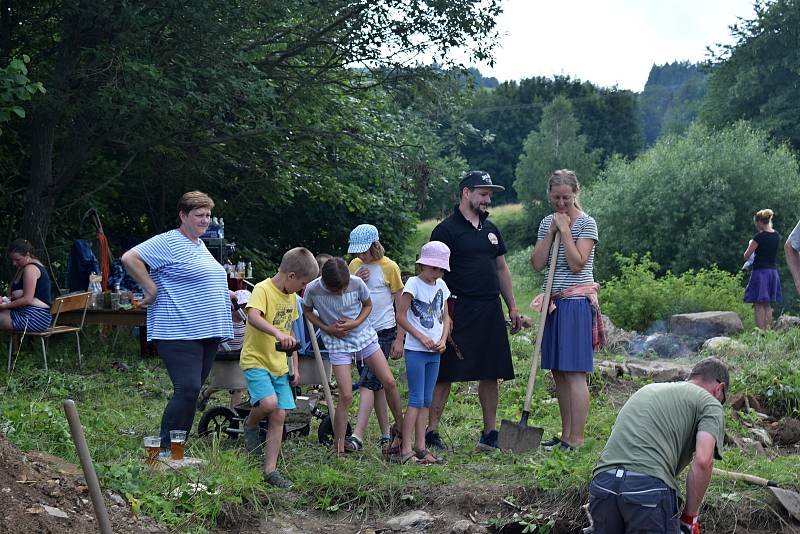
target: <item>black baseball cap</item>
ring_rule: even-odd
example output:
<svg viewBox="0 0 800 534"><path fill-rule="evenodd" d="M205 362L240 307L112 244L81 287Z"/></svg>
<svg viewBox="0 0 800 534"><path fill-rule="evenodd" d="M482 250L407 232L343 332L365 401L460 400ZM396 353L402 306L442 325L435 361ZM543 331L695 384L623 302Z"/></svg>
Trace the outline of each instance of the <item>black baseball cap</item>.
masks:
<svg viewBox="0 0 800 534"><path fill-rule="evenodd" d="M464 187L475 188L486 188L495 191L503 191L506 189L502 186L493 184L491 177L488 172L480 170L471 170L460 180L459 189L463 190Z"/></svg>

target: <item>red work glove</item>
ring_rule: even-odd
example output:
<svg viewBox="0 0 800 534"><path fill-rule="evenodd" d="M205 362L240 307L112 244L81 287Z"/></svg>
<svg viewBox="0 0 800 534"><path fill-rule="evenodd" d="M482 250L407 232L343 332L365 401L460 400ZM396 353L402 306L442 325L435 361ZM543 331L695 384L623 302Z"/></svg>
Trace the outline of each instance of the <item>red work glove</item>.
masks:
<svg viewBox="0 0 800 534"><path fill-rule="evenodd" d="M697 515L682 514L680 518L680 532L683 534L700 534L699 520L699 516Z"/></svg>

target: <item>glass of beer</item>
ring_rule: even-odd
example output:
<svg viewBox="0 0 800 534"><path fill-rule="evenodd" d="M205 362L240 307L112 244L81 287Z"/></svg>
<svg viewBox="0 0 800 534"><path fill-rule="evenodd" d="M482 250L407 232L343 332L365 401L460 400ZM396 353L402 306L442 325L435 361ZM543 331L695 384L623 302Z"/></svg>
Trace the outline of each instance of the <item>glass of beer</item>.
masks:
<svg viewBox="0 0 800 534"><path fill-rule="evenodd" d="M187 431L183 430L170 430L170 437L171 459L174 460L184 460L184 446L186 439Z"/></svg>
<svg viewBox="0 0 800 534"><path fill-rule="evenodd" d="M147 455L146 464L151 466L156 464L158 462L160 451L160 446L161 440L160 436L148 436L144 438L144 446L146 450Z"/></svg>

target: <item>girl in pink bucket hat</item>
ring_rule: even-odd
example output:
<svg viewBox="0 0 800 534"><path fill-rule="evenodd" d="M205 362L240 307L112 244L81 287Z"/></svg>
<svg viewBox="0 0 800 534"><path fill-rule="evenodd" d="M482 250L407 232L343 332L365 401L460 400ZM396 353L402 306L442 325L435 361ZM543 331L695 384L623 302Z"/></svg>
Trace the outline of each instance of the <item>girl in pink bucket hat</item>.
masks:
<svg viewBox="0 0 800 534"><path fill-rule="evenodd" d="M444 352L450 328L450 319L447 308L447 301L451 293L442 278L445 272L450 270L449 259L451 250L441 241L430 241L422 247L420 257L416 262L419 266L417 276L410 277L406 283L401 297L398 302L397 321L407 332L404 345L408 386L408 405L403 424L401 449L396 458L401 463L413 462L425 464L445 463L425 448L425 436L429 409L439 370L440 354Z"/></svg>

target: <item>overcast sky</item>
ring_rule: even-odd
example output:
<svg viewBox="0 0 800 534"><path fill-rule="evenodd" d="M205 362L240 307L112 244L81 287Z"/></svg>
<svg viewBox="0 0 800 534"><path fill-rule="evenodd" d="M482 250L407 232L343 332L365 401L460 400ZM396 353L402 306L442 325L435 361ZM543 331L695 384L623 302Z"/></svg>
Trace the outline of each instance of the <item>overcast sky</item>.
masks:
<svg viewBox="0 0 800 534"><path fill-rule="evenodd" d="M752 0L503 0L504 13L498 19L500 42L495 54L495 66L475 65L484 76L494 76L501 81L517 80L538 75L551 76L557 73L608 87L615 85L638 92L642 90L652 65L681 60L701 61L707 57L706 48L717 43L733 43L728 26L737 22L737 18L754 19Z"/></svg>

